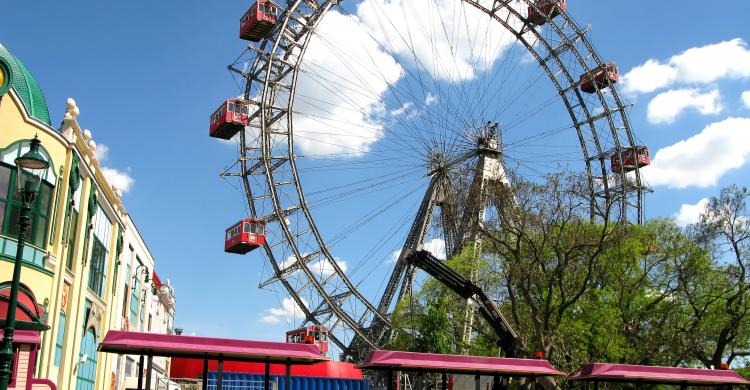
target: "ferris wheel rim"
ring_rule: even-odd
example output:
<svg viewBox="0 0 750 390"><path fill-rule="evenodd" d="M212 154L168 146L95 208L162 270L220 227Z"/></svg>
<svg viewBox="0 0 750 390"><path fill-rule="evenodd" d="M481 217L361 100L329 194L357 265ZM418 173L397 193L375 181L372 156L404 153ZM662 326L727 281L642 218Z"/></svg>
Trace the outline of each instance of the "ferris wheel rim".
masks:
<svg viewBox="0 0 750 390"><path fill-rule="evenodd" d="M263 165L266 172L266 183L272 196L275 191L273 168L275 156L269 154L269 142L267 123L268 116L274 108L265 107L268 96L277 92L278 85L270 80L271 69L274 59L282 55L276 54L283 40L288 38L290 34L286 30L296 11L307 5L317 14L309 18L314 22L305 28L302 45L291 72L293 80L289 94L286 116L288 131L287 137L288 163L294 178L301 211L308 222L321 250L323 258L328 260L338 276L367 308L364 314L387 320L384 313L378 312L372 303L363 296L338 265L321 236L305 201L305 194L300 184L295 155L293 113L292 106L294 102L296 82L310 39L318 24L337 1L297 0L291 3L284 14L283 21L271 40L267 39L259 44L259 50L264 51L270 47L269 58L266 63L266 77L263 85L259 108L263 146ZM596 138L596 130L592 131L599 158L591 158L581 130L586 123L593 127L593 120L581 92L575 88L577 81L557 56L552 55L575 92L585 116L585 121L579 122L565 93L545 61L522 36L505 23L498 19L498 10L505 9L522 19L522 15L508 5L508 1L494 1L501 6L493 11L481 6L478 0L460 0L484 12L503 25L506 30L513 32L542 67L559 92L578 134L589 181L589 191L593 201L594 195L592 166L599 165L606 194L609 198L607 183L608 179L607 160L602 157L605 153ZM264 246L277 281L281 282L303 312L307 321L318 323L316 315L299 296L283 275L284 271L267 242ZM625 124L628 144L635 147L635 141L631 131L625 108L614 86L611 91L618 107L610 109L600 89L597 94L605 109L612 133L618 148L616 153L622 153L618 135L610 117L619 111ZM345 311L336 312L336 303L320 285L315 288L340 319L344 318L351 330L364 338L361 320L348 317ZM304 256L292 239L293 234L280 222L289 247L293 250L301 271L313 282L317 280L306 264L301 261ZM242 161L241 168L244 188L252 217L258 217L246 165ZM565 12L560 12L561 18L577 32L578 36L598 63L603 63L582 31ZM554 20L545 15L546 21L559 36L570 45L570 50L582 58L575 47ZM536 39L553 54L554 49L541 33L531 28ZM273 203L276 218L283 221L285 213L276 199ZM244 131L240 135L240 158L248 144ZM345 352L348 346L333 335L331 339ZM253 74L262 63L259 54L251 68ZM248 92L252 81L248 80L244 97L250 99ZM640 175L636 167L635 179L640 187ZM641 191L639 191L638 206L641 215ZM585 61L581 61L584 69L589 70ZM533 5L533 1L525 0L526 4ZM318 4L317 8L312 8L312 3Z"/></svg>

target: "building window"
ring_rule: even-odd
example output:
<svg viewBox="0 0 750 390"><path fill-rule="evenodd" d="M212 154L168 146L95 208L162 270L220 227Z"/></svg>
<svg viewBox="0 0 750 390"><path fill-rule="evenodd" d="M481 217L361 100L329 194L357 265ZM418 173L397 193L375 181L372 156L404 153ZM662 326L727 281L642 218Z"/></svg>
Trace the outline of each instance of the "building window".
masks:
<svg viewBox="0 0 750 390"><path fill-rule="evenodd" d="M60 365L63 349L65 337L66 321L66 317L65 312L61 310L58 325L56 342L54 358L54 364L59 367Z"/></svg>
<svg viewBox="0 0 750 390"><path fill-rule="evenodd" d="M146 296L147 293L144 289L144 294L142 306L140 311L139 330L139 331L143 331L146 307Z"/></svg>
<svg viewBox="0 0 750 390"><path fill-rule="evenodd" d="M2 230L3 234L16 238L18 235L18 227L17 222L20 214L21 204L20 194L15 188L15 184L17 172L12 166L4 164L0 164L0 217L2 217L3 225ZM26 232L26 237L27 243L44 249L47 236L47 231L52 200L52 195L54 187L46 181L42 181L41 187L32 207L31 214L31 223Z"/></svg>
<svg viewBox="0 0 750 390"><path fill-rule="evenodd" d="M98 344L96 334L93 328L88 328L81 341L81 347L79 360L79 364L77 369L78 373L76 385L76 390L94 390L97 364L97 348Z"/></svg>
<svg viewBox="0 0 750 390"><path fill-rule="evenodd" d="M130 324L131 328L136 329L136 327L138 316L138 310L140 301L139 292L139 286L140 282L138 273L133 276L133 283L131 291L130 312Z"/></svg>
<svg viewBox="0 0 750 390"><path fill-rule="evenodd" d="M103 287L104 287L106 259L107 252L106 248L97 237L94 237L91 259L88 287L94 292L101 296L103 295Z"/></svg>
<svg viewBox="0 0 750 390"><path fill-rule="evenodd" d="M129 377L134 376L133 369L134 364L134 360L128 357L126 359L124 371L126 377Z"/></svg>
<svg viewBox="0 0 750 390"><path fill-rule="evenodd" d="M103 296L106 276L106 266L108 253L108 249L105 243L109 243L111 239L111 232L112 224L99 204L92 218L93 233L93 244L91 249L90 268L88 287L99 296Z"/></svg>

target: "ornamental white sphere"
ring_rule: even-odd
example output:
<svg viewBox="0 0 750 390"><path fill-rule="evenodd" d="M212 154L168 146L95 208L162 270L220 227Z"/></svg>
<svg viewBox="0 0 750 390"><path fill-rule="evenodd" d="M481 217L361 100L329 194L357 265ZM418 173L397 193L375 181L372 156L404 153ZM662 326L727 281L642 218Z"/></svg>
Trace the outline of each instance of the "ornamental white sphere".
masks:
<svg viewBox="0 0 750 390"><path fill-rule="evenodd" d="M92 152L95 152L97 145L94 140L89 140L88 145Z"/></svg>
<svg viewBox="0 0 750 390"><path fill-rule="evenodd" d="M86 128L83 132L83 137L85 141L87 141L91 139L92 135L91 131L87 129Z"/></svg>

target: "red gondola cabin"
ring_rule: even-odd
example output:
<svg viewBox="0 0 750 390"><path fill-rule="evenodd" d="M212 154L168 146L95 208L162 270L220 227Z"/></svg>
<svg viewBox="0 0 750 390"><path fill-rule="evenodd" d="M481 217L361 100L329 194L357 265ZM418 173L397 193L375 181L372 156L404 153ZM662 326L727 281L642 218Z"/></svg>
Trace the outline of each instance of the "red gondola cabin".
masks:
<svg viewBox="0 0 750 390"><path fill-rule="evenodd" d="M278 6L271 1L267 0L257 0L243 16L240 22L240 38L251 41L257 42L266 37L270 31L275 25L278 19Z"/></svg>
<svg viewBox="0 0 750 390"><path fill-rule="evenodd" d="M286 343L300 343L317 345L322 354L326 354L328 351L329 332L327 328L322 325L314 325L287 332L286 335Z"/></svg>
<svg viewBox="0 0 750 390"><path fill-rule="evenodd" d="M636 169L650 165L650 155L648 147L644 146L628 147L622 151L623 164L620 163L620 155L616 153L611 157L611 168L613 172L618 173L622 171L626 172L630 172Z"/></svg>
<svg viewBox="0 0 750 390"><path fill-rule="evenodd" d="M619 80L619 73L616 64L610 62L590 70L590 71L580 77L580 90L587 93L594 93L598 89L602 89L618 82Z"/></svg>
<svg viewBox="0 0 750 390"><path fill-rule="evenodd" d="M545 15L550 18L554 18L567 9L566 2L565 0L536 0L536 8L530 5L528 8L528 15L527 19L530 24L535 25L542 25L546 23Z"/></svg>
<svg viewBox="0 0 750 390"><path fill-rule="evenodd" d="M253 250L265 244L265 223L261 221L250 218L240 221L226 230L225 241L225 252L231 253L244 254Z"/></svg>
<svg viewBox="0 0 750 390"><path fill-rule="evenodd" d="M249 112L249 106L238 99L228 99L213 113L210 119L210 136L223 139L231 139L235 134L241 130L248 124Z"/></svg>

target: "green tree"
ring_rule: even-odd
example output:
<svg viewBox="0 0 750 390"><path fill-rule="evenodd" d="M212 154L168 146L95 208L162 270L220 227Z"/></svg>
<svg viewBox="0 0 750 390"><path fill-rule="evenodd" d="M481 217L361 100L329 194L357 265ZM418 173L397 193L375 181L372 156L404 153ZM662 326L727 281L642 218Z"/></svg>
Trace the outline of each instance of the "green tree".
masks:
<svg viewBox="0 0 750 390"><path fill-rule="evenodd" d="M419 332L416 345L421 352L441 353L445 354L454 352L454 340L453 335L450 329L450 320L446 298L442 295L433 300L428 302L425 313L419 324Z"/></svg>
<svg viewBox="0 0 750 390"><path fill-rule="evenodd" d="M750 258L750 219L747 215L748 190L734 186L722 190L718 196L711 199L699 222L685 229L678 227L672 219L654 219L641 226L609 223L606 219L590 221L586 181L574 176L554 175L539 183L513 182L513 193L499 191L490 197L498 210L496 219L485 225L482 250L478 260L472 248L449 260L448 266L465 275L480 275L477 283L494 298L521 338L527 356L541 350L562 370L571 370L586 362L605 361L639 364L718 367L722 362L741 364L738 360L750 356ZM397 331L391 347L427 352L454 353L466 351L479 355L498 355L497 339L491 328L480 319L475 320L472 345L461 345L465 301L434 280L426 280L421 290L398 304L393 320Z"/></svg>
<svg viewBox="0 0 750 390"><path fill-rule="evenodd" d="M699 275L693 277L694 270L687 267L681 270L683 284L681 292L691 311L690 326L686 329L698 342L692 343L692 353L706 367L717 367L723 362L731 363L738 357L750 356L750 282L747 269L750 264L750 218L747 213L747 201L750 196L748 189L732 186L721 190L720 194L710 200L698 223L689 228L690 236L710 255L710 265Z"/></svg>

